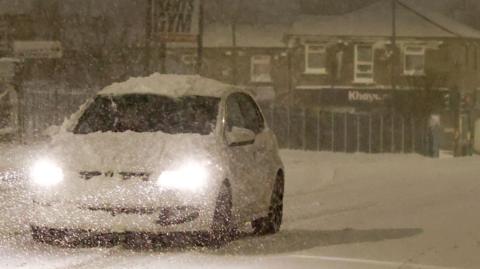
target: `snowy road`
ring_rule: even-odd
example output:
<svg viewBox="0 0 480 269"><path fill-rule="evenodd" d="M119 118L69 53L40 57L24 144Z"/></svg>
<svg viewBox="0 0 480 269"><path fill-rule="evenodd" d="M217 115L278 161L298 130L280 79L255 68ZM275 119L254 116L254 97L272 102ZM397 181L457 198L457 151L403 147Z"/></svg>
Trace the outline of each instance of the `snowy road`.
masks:
<svg viewBox="0 0 480 269"><path fill-rule="evenodd" d="M21 202L24 196L7 186L1 186L2 217L0 223L0 268L222 268L337 268L341 269L386 268L408 269L406 268L480 268L480 207L479 203L480 183L480 158L433 160L414 155L378 155L318 153L282 151L287 170L287 189L284 227L278 235L257 238L246 235L222 249L158 249L146 251L130 250L123 247L84 249L65 249L33 243L21 224L24 220L26 208ZM18 159L11 158L3 160L2 167L6 168ZM417 264L429 265L422 267Z"/></svg>

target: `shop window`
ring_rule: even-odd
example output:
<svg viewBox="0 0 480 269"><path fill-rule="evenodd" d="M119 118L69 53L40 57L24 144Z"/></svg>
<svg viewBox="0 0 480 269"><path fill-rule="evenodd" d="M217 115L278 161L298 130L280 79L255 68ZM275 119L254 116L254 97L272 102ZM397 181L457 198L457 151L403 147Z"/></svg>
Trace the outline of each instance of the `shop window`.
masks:
<svg viewBox="0 0 480 269"><path fill-rule="evenodd" d="M354 81L356 83L374 83L374 76L373 72L374 68L374 59L373 46L365 44L355 45L355 58Z"/></svg>
<svg viewBox="0 0 480 269"><path fill-rule="evenodd" d="M404 73L405 75L414 76L424 75L425 73L425 48L421 46L406 46L404 52Z"/></svg>
<svg viewBox="0 0 480 269"><path fill-rule="evenodd" d="M194 54L185 54L181 56L181 61L187 66L195 67L194 66L196 65L197 61L197 56Z"/></svg>
<svg viewBox="0 0 480 269"><path fill-rule="evenodd" d="M259 82L268 83L272 81L271 74L271 56L269 55L254 55L251 59L251 81L254 82Z"/></svg>
<svg viewBox="0 0 480 269"><path fill-rule="evenodd" d="M305 73L312 74L326 74L326 47L323 45L306 45L305 48Z"/></svg>

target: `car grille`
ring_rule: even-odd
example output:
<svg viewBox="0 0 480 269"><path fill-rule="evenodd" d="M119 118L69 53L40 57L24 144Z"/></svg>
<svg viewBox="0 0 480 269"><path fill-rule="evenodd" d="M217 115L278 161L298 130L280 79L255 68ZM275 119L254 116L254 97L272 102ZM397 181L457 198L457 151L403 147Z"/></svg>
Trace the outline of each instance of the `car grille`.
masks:
<svg viewBox="0 0 480 269"><path fill-rule="evenodd" d="M86 207L86 209L93 211L101 211L110 213L113 217L119 214L126 214L149 215L153 214L158 209L150 208L123 208L117 207L119 208L109 207Z"/></svg>
<svg viewBox="0 0 480 269"><path fill-rule="evenodd" d="M133 208L113 207L99 207L87 206L85 207L80 207L80 209L84 209L92 211L98 211L105 212L110 214L114 217L118 215L134 215L132 214L141 215L151 215L158 214L158 219L154 222L159 225L166 226L175 225L190 222L196 219L200 216L198 208L191 207L187 206L181 206L170 208L155 208L137 207Z"/></svg>
<svg viewBox="0 0 480 269"><path fill-rule="evenodd" d="M115 175L119 175L122 180L126 180L138 178L144 181L148 181L150 178L151 173L141 172L119 172L117 173L109 171L108 172L92 171L82 171L80 172L79 173L81 178L86 179L84 180L89 180L95 177L103 176L106 177L114 177Z"/></svg>

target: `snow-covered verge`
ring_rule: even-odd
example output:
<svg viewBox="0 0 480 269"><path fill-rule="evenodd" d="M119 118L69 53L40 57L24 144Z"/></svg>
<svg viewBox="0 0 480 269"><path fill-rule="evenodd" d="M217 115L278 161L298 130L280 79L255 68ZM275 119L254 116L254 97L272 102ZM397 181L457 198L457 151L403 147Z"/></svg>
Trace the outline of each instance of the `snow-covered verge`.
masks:
<svg viewBox="0 0 480 269"><path fill-rule="evenodd" d="M247 235L219 250L199 249L164 249L149 251L130 251L120 246L109 249L64 249L32 243L21 222L28 211L24 206L25 197L15 185L3 185L0 197L2 223L0 228L3 238L0 242L0 268L226 268L378 268L473 268L480 268L480 222L478 196L480 189L480 157L434 160L415 155L379 155L322 153L295 151L281 151L287 172L287 181L285 203L285 222L282 231L277 235L258 238ZM22 158L30 156L28 147L2 148L0 167L7 168L22 163ZM422 267L411 264L425 264L430 266Z"/></svg>
<svg viewBox="0 0 480 269"><path fill-rule="evenodd" d="M39 145L29 146L14 144L0 144L0 230L0 235L23 232L28 229L26 218L28 207L28 201L27 194L25 190L25 181L18 178L23 178L24 173L23 169L28 161L32 153L38 149Z"/></svg>

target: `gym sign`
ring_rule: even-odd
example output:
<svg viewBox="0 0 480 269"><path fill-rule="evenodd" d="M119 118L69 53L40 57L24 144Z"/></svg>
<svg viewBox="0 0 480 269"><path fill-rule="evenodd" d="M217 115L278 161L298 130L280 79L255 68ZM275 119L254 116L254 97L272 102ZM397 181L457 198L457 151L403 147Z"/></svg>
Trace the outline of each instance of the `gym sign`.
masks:
<svg viewBox="0 0 480 269"><path fill-rule="evenodd" d="M196 42L198 33L199 17L199 0L151 0L152 38L154 41L169 42Z"/></svg>

